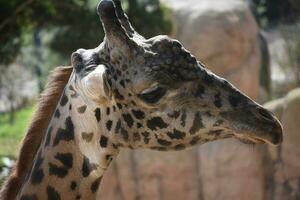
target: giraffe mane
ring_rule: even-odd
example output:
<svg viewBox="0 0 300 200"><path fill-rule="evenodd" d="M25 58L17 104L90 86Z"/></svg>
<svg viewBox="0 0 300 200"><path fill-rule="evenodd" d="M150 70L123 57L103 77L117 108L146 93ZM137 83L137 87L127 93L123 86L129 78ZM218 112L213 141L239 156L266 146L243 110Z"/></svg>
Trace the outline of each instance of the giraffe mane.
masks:
<svg viewBox="0 0 300 200"><path fill-rule="evenodd" d="M32 165L33 160L43 139L52 116L55 110L59 100L70 77L73 70L73 67L57 67L52 72L45 89L41 96L34 115L30 125L22 142L17 161L10 174L6 180L0 192L0 200L14 200L16 197L21 187L27 171L29 170Z"/></svg>

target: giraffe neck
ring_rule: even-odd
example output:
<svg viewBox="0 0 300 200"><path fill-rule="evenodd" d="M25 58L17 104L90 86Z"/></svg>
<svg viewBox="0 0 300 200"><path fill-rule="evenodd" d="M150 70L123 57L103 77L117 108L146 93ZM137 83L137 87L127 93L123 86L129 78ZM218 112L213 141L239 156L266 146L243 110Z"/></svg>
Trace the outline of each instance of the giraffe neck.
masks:
<svg viewBox="0 0 300 200"><path fill-rule="evenodd" d="M76 92L73 85L68 84L52 119L48 127L47 133L35 157L32 168L28 174L19 194L19 199L23 200L48 199L96 199L98 189L103 175L110 162L119 152L117 148L105 135L105 130L101 125L101 106L97 107L88 105Z"/></svg>

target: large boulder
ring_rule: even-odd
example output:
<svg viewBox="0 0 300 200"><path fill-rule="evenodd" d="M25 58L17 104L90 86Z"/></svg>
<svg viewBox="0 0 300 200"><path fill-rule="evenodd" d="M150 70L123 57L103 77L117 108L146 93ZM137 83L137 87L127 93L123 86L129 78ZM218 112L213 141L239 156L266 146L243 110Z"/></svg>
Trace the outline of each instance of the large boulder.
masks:
<svg viewBox="0 0 300 200"><path fill-rule="evenodd" d="M270 173L267 180L269 180L269 198L267 199L278 200L284 199L289 200L300 199L300 147L299 149L300 141L300 89L295 89L289 93L286 97L266 104L265 106L274 112L281 121L283 125L284 135L284 140L282 145L276 148L269 148L267 154L270 159L269 162L269 168L267 169Z"/></svg>
<svg viewBox="0 0 300 200"><path fill-rule="evenodd" d="M228 79L235 85L251 97L256 99L259 92L259 78L260 54L258 39L258 26L252 14L249 6L245 1L239 0L183 0L163 0L173 11L174 15L174 20L176 29L173 36L181 41L187 49L188 49L209 68L215 73Z"/></svg>

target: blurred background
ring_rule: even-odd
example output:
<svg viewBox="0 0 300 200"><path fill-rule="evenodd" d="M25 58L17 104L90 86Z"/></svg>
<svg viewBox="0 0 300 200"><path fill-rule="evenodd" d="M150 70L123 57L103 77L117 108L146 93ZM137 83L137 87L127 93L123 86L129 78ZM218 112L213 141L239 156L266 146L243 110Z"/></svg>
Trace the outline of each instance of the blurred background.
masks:
<svg viewBox="0 0 300 200"><path fill-rule="evenodd" d="M226 78L248 95L274 112L283 123L284 131L284 142L280 147L258 146L248 146L231 139L214 142L180 152L158 152L142 150L134 151L130 150L122 152L105 175L101 185L100 199L125 200L158 199L187 200L300 200L300 47L300 0L157 0L122 0L122 4L135 28L147 38L160 34L167 34L179 40L200 60L215 73ZM18 146L25 132L37 100L51 70L57 65L70 65L70 54L78 48L93 48L99 45L104 35L95 8L99 0L0 0L0 183L7 174L17 155Z"/></svg>

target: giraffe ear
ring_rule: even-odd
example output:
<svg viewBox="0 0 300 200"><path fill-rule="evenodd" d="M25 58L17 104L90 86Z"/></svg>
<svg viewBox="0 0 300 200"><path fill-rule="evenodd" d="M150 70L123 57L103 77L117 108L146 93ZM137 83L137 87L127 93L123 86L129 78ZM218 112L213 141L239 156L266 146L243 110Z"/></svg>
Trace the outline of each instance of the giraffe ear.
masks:
<svg viewBox="0 0 300 200"><path fill-rule="evenodd" d="M108 83L106 66L102 65L98 65L95 70L94 70L85 76L81 79L82 87L85 89L83 90L85 95L94 101L99 103L104 102L111 99L112 94L111 93L110 85Z"/></svg>
<svg viewBox="0 0 300 200"><path fill-rule="evenodd" d="M98 4L97 11L104 28L107 43L109 48L117 48L123 52L123 53L128 54L130 53L130 50L135 44L133 40L132 41L127 33L127 32L121 24L118 17L117 16L117 11L114 2L111 0L103 0ZM120 7L118 12L121 17L122 15L122 11ZM127 22L123 20L125 27L128 26L128 22Z"/></svg>

